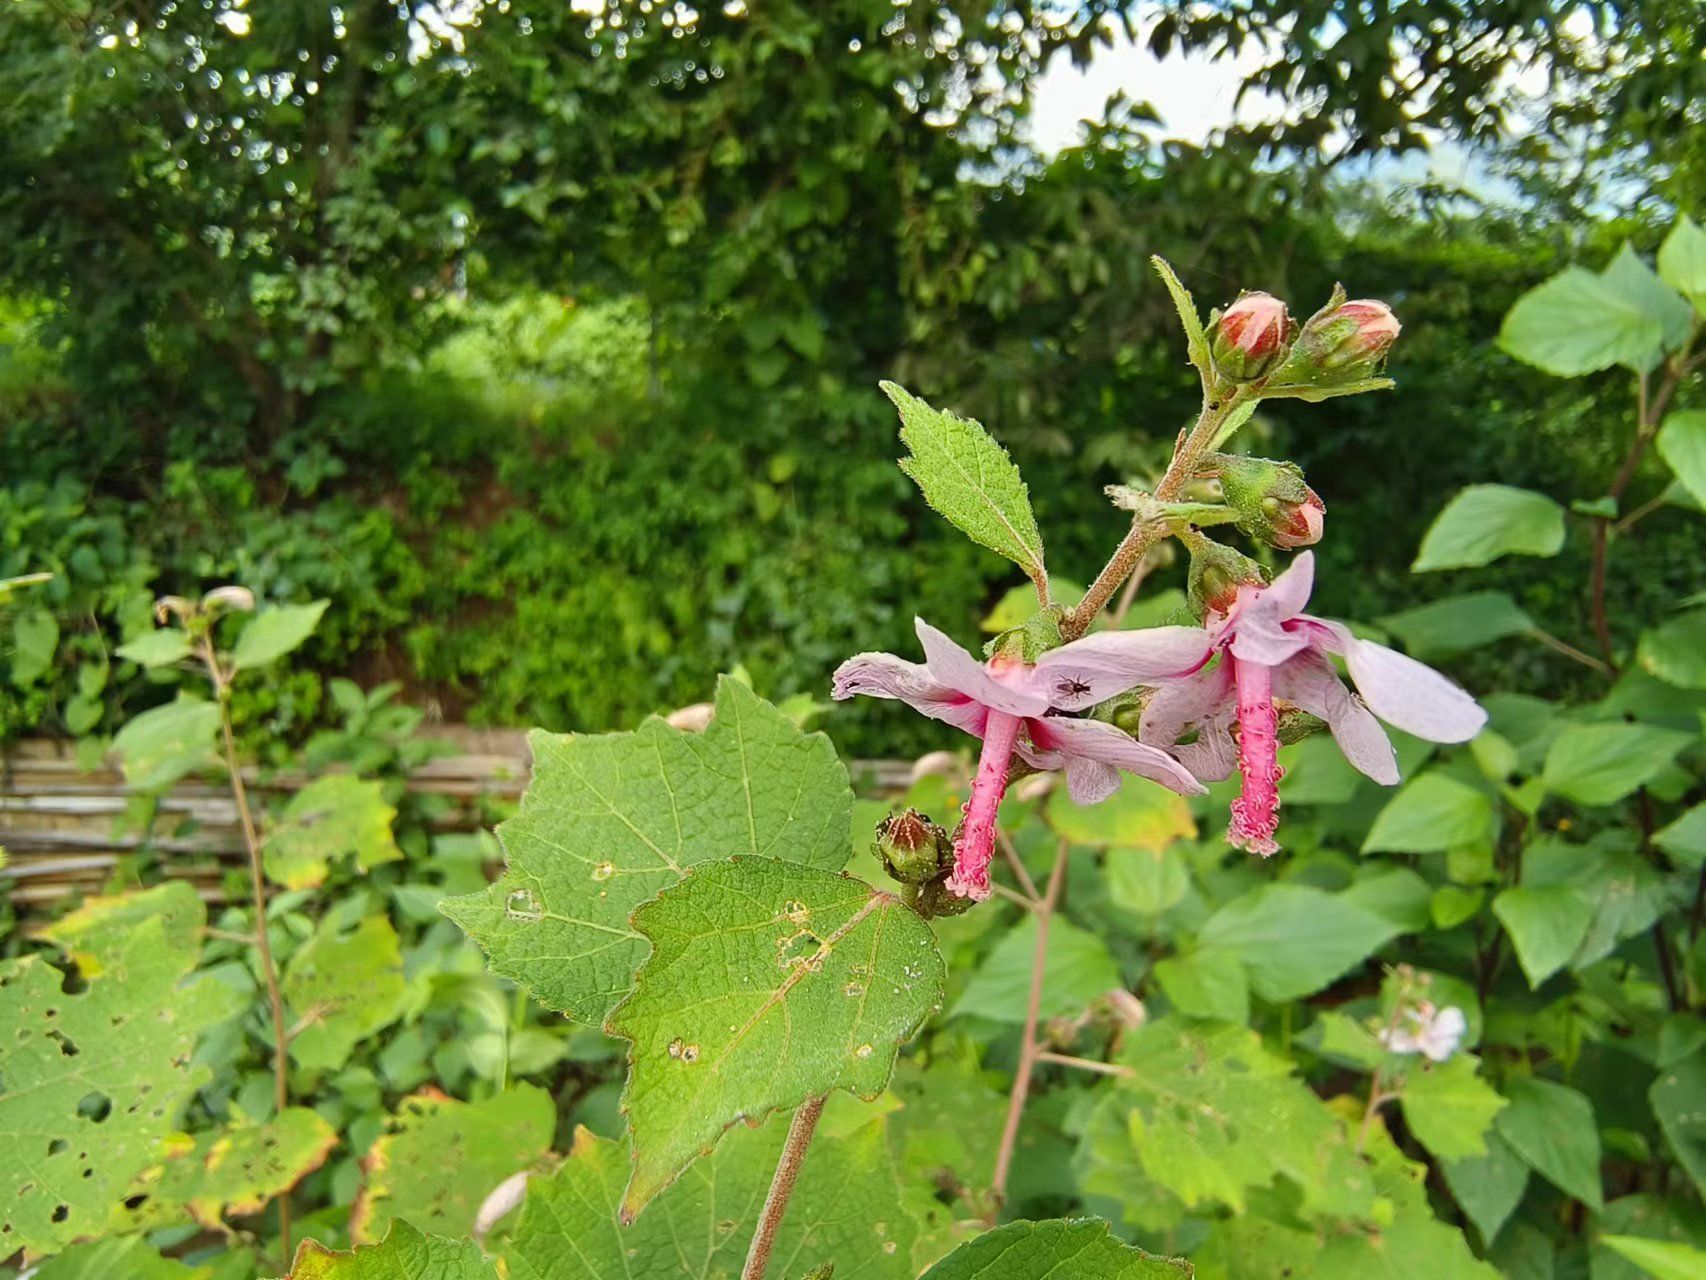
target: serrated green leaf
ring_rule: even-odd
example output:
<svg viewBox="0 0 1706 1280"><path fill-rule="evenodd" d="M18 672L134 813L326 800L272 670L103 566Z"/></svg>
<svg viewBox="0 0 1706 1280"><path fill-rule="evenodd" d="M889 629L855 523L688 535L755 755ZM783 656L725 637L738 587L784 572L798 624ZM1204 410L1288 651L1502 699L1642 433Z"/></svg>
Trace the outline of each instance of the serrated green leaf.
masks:
<svg viewBox="0 0 1706 1280"><path fill-rule="evenodd" d="M531 1179L519 1221L503 1252L513 1280L610 1280L631 1275L686 1280L730 1280L739 1274L787 1130L787 1118L777 1117L759 1129L733 1131L631 1226L621 1227L617 1213L629 1167L620 1144L577 1130L571 1154L554 1176ZM821 1135L809 1150L776 1240L771 1274L789 1278L822 1261L835 1261L838 1276L899 1280L917 1274L912 1251L919 1231L916 1214L931 1211L932 1200L904 1187L889 1151L884 1119L875 1115L849 1131Z"/></svg>
<svg viewBox="0 0 1706 1280"><path fill-rule="evenodd" d="M345 1063L357 1043L393 1022L402 1013L406 991L398 938L388 919L371 915L345 934L331 918L290 958L281 985L294 1032L289 1049L294 1060L304 1068L337 1069Z"/></svg>
<svg viewBox="0 0 1706 1280"><path fill-rule="evenodd" d="M1447 503L1425 534L1411 571L1417 573L1486 565L1506 555L1518 554L1551 557L1561 550L1565 533L1563 508L1549 497L1532 491L1499 484L1479 484L1465 487Z"/></svg>
<svg viewBox="0 0 1706 1280"><path fill-rule="evenodd" d="M1706 1252L1683 1243L1632 1236L1601 1235L1599 1241L1638 1267L1655 1280L1699 1280L1706 1275Z"/></svg>
<svg viewBox="0 0 1706 1280"><path fill-rule="evenodd" d="M1706 504L1706 410L1683 410L1668 415L1655 440L1656 448L1682 485L1698 503Z"/></svg>
<svg viewBox="0 0 1706 1280"><path fill-rule="evenodd" d="M1499 1113L1494 1123L1500 1136L1527 1165L1565 1193L1582 1201L1597 1213L1603 1209L1600 1174L1600 1139L1593 1106L1586 1096L1567 1086L1541 1079L1517 1079L1507 1085L1507 1095L1511 1105Z"/></svg>
<svg viewBox="0 0 1706 1280"><path fill-rule="evenodd" d="M1256 1034L1242 1027L1193 1023L1171 1015L1148 1024L1130 1037L1119 1058L1133 1073L1117 1081L1116 1089L1133 1104L1128 1119L1132 1143L1148 1176L1177 1195L1189 1207L1215 1201L1242 1213L1250 1189L1264 1187L1281 1174L1299 1186L1305 1213L1359 1218L1373 1209L1373 1188L1353 1147L1346 1123L1290 1073L1290 1064L1265 1050Z"/></svg>
<svg viewBox="0 0 1706 1280"><path fill-rule="evenodd" d="M328 600L319 600L306 605L281 606L263 610L250 618L238 638L231 660L236 670L248 670L267 665L295 650L312 635L329 604Z"/></svg>
<svg viewBox="0 0 1706 1280"><path fill-rule="evenodd" d="M1646 783L1667 766L1695 735L1638 723L1610 722L1569 726L1559 733L1548 750L1542 775L1547 791L1583 805L1604 805L1616 802Z"/></svg>
<svg viewBox="0 0 1706 1280"><path fill-rule="evenodd" d="M173 628L163 628L149 631L116 649L116 655L146 668L152 668L170 664L187 658L191 652L189 637L183 632Z"/></svg>
<svg viewBox="0 0 1706 1280"><path fill-rule="evenodd" d="M1251 989L1264 998L1274 1002L1302 998L1330 984L1398 933L1400 928L1380 915L1343 897L1305 886L1275 883L1233 900L1209 918L1198 934L1198 943L1204 950L1223 950L1237 955L1247 968Z"/></svg>
<svg viewBox="0 0 1706 1280"><path fill-rule="evenodd" d="M1641 668L1657 679L1674 686L1695 690L1706 690L1706 609L1698 609L1678 616L1641 634L1637 651L1637 660Z"/></svg>
<svg viewBox="0 0 1706 1280"><path fill-rule="evenodd" d="M531 734L535 770L519 813L498 830L509 863L505 875L482 893L446 900L440 907L486 951L494 971L518 981L540 1002L581 1022L600 1024L631 985L648 944L629 922L630 913L699 863L740 853L779 857L827 870L841 869L850 854L852 794L846 771L821 733L805 734L740 682L725 678L718 685L716 715L702 735L676 731L654 717L633 732L597 736Z"/></svg>
<svg viewBox="0 0 1706 1280"><path fill-rule="evenodd" d="M1701 1193L1706 1195L1706 1056L1696 1053L1666 1069L1650 1087L1649 1096L1653 1112L1670 1147Z"/></svg>
<svg viewBox="0 0 1706 1280"><path fill-rule="evenodd" d="M1580 267L1570 267L1521 296L1504 319L1499 344L1514 357L1557 376L1576 377L1620 364L1637 371L1650 369L1663 354L1668 319L1655 311L1639 293L1609 273L1598 274Z"/></svg>
<svg viewBox="0 0 1706 1280"><path fill-rule="evenodd" d="M1243 960L1235 952L1222 950L1198 950L1183 955L1168 957L1157 962L1154 971L1162 990L1179 1011L1193 1017L1244 1023L1249 1017L1249 985Z"/></svg>
<svg viewBox="0 0 1706 1280"><path fill-rule="evenodd" d="M1493 799L1485 790L1461 781L1447 773L1435 769L1408 782L1380 812L1362 846L1362 852L1430 853L1490 842L1494 829Z"/></svg>
<svg viewBox="0 0 1706 1280"><path fill-rule="evenodd" d="M194 1267L175 1259L164 1258L142 1238L133 1236L125 1238L112 1237L73 1246L29 1272L30 1280L211 1280L213 1273L209 1267Z"/></svg>
<svg viewBox="0 0 1706 1280"><path fill-rule="evenodd" d="M703 866L633 914L634 928L652 943L652 953L636 974L633 992L611 1013L606 1030L633 1042L623 1106L630 1121L635 1169L622 1208L629 1219L737 1119L755 1119L838 1088L872 1099L887 1085L897 1050L942 998L943 967L928 925L899 899L844 875L768 858L742 857Z"/></svg>
<svg viewBox="0 0 1706 1280"><path fill-rule="evenodd" d="M1658 274L1665 283L1689 299L1698 313L1706 317L1706 233L1687 214L1680 216L1661 245L1657 257Z"/></svg>
<svg viewBox="0 0 1706 1280"><path fill-rule="evenodd" d="M1107 1222L1097 1219L1018 1221L1005 1224L963 1245L926 1272L922 1280L1039 1280L1043 1277L1069 1277L1073 1280L1190 1280L1192 1270L1181 1260L1158 1257L1113 1238Z"/></svg>
<svg viewBox="0 0 1706 1280"><path fill-rule="evenodd" d="M1491 1243L1522 1199L1529 1179L1529 1167L1500 1136L1496 1128L1484 1135L1487 1152L1485 1157L1442 1162L1441 1171L1452 1194L1486 1242Z"/></svg>
<svg viewBox="0 0 1706 1280"><path fill-rule="evenodd" d="M1340 1012L1329 1010L1319 1015L1309 1027L1294 1038L1320 1057L1369 1071L1382 1065L1390 1054L1367 1025Z"/></svg>
<svg viewBox="0 0 1706 1280"><path fill-rule="evenodd" d="M898 409L902 418L901 438L911 452L899 465L919 486L928 504L973 540L1016 563L1034 581L1046 579L1043 545L1030 505L1027 488L1009 454L976 422L933 408L894 383L884 382L881 387Z"/></svg>
<svg viewBox="0 0 1706 1280"><path fill-rule="evenodd" d="M1477 1073L1478 1061L1467 1053L1457 1053L1442 1063L1418 1061L1405 1074L1400 1096L1406 1122L1417 1140L1439 1161L1447 1162L1487 1156L1486 1136L1497 1114L1509 1104Z"/></svg>
<svg viewBox="0 0 1706 1280"><path fill-rule="evenodd" d="M45 1252L105 1229L110 1216L135 1179L158 1158L189 1098L212 1077L209 1069L192 1061L199 1035L236 1012L238 1001L231 989L211 981L186 981L199 958L199 936L184 946L160 916L114 925L100 944L100 970L75 994L62 990L64 976L37 955L0 963L0 1074L0 1227L9 1247Z"/></svg>
<svg viewBox="0 0 1706 1280"><path fill-rule="evenodd" d="M1495 591L1484 591L1442 598L1380 619L1381 624L1404 643L1409 652L1419 660L1434 660L1462 653L1514 635L1526 634L1534 630L1534 622L1507 593Z"/></svg>
<svg viewBox="0 0 1706 1280"><path fill-rule="evenodd" d="M174 951L193 952L199 949L201 932L206 922L206 909L192 885L184 881L171 881L154 887L122 895L93 897L42 929L41 937L59 947L76 963L83 978L92 979L101 975L111 954L128 946L130 934L147 920L159 919L167 946Z"/></svg>
<svg viewBox="0 0 1706 1280"><path fill-rule="evenodd" d="M1057 917L1051 922L1045 964L1041 1010L1043 1018L1081 1011L1091 1000L1124 983L1103 940L1066 920ZM1016 1026L1023 1024L1037 937L1036 914L1028 913L1003 936L979 967L951 1009L952 1016L977 1016Z"/></svg>
<svg viewBox="0 0 1706 1280"><path fill-rule="evenodd" d="M403 1222L398 1222L382 1244L359 1247L349 1252L332 1251L313 1241L304 1241L298 1249L291 1272L282 1280L498 1280L498 1271L483 1255L479 1246L470 1240L451 1240L424 1235Z"/></svg>
<svg viewBox="0 0 1706 1280"><path fill-rule="evenodd" d="M139 714L126 723L113 740L113 750L120 758L126 781L137 790L154 791L166 789L189 773L212 763L215 737L221 720L216 704L180 695L176 701Z"/></svg>
<svg viewBox="0 0 1706 1280"><path fill-rule="evenodd" d="M434 1088L404 1098L363 1161L364 1183L350 1216L351 1237L360 1244L385 1238L394 1221L402 1220L422 1232L456 1238L472 1233L480 1205L498 1185L519 1172L542 1172L556 1128L556 1109L548 1092L525 1082L494 1096L469 1103L451 1098Z"/></svg>
<svg viewBox="0 0 1706 1280"><path fill-rule="evenodd" d="M293 795L263 843L263 859L268 878L291 890L322 884L333 860L353 851L358 868L365 870L403 857L394 840L392 825L398 811L385 801L381 782L338 773L317 779Z"/></svg>
<svg viewBox="0 0 1706 1280"><path fill-rule="evenodd" d="M1206 377L1210 376L1211 363L1208 339L1192 296L1180 280L1169 263L1158 255L1152 255L1149 262L1162 280L1175 307L1186 336L1188 357L1194 366Z"/></svg>
<svg viewBox="0 0 1706 1280"><path fill-rule="evenodd" d="M1545 980L1568 964L1585 939L1594 915L1594 905L1589 897L1573 885L1554 884L1541 886L1515 886L1501 891L1493 900L1492 909L1510 937L1530 986L1537 989Z"/></svg>
<svg viewBox="0 0 1706 1280"><path fill-rule="evenodd" d="M114 1215L123 1230L178 1224L182 1210L209 1230L225 1230L225 1215L242 1216L253 1214L322 1165L339 1140L336 1131L314 1111L305 1107L292 1107L264 1123L240 1122L197 1135L193 1148L150 1170L131 1188L134 1197L146 1197L136 1210L121 1209Z"/></svg>

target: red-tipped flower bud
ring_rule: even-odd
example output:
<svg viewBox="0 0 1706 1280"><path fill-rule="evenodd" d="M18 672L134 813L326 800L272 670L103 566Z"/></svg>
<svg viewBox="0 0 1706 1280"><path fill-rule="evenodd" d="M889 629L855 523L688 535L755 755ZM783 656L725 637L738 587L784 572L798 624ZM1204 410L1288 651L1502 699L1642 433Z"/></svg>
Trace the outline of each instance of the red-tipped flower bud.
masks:
<svg viewBox="0 0 1706 1280"><path fill-rule="evenodd" d="M1192 547L1188 584L1189 598L1199 617L1215 613L1228 613L1236 602L1239 590L1245 586L1263 586L1266 581L1262 568L1256 562L1223 544L1204 539Z"/></svg>
<svg viewBox="0 0 1706 1280"><path fill-rule="evenodd" d="M1319 540L1324 528L1325 504L1305 482L1302 472L1295 464L1245 456L1220 454L1205 458L1206 472L1219 477L1224 502L1237 512L1237 527L1247 535L1282 549L1311 545Z"/></svg>
<svg viewBox="0 0 1706 1280"><path fill-rule="evenodd" d="M876 851L891 876L906 884L922 884L936 877L945 861L951 856L951 848L945 830L915 809L910 808L881 820L877 828Z"/></svg>
<svg viewBox="0 0 1706 1280"><path fill-rule="evenodd" d="M1284 302L1266 293L1245 293L1220 316L1212 337L1211 356L1216 373L1229 381L1241 383L1259 380L1283 361L1298 330Z"/></svg>
<svg viewBox="0 0 1706 1280"><path fill-rule="evenodd" d="M1305 326L1298 342L1298 351L1315 369L1323 371L1355 370L1360 373L1371 370L1388 353L1402 327L1389 306L1378 300L1360 299L1343 302L1313 317Z"/></svg>
<svg viewBox="0 0 1706 1280"><path fill-rule="evenodd" d="M1262 505L1268 518L1267 540L1277 547L1288 549L1312 545L1320 540L1324 529L1325 505L1313 489L1306 486L1304 499L1300 502L1287 502L1278 498L1267 498Z"/></svg>

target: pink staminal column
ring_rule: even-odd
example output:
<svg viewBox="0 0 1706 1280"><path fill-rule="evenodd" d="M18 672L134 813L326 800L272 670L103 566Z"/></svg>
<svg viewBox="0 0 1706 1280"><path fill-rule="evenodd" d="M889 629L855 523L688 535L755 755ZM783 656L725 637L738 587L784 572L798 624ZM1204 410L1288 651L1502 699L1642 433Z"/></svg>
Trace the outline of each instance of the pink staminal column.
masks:
<svg viewBox="0 0 1706 1280"><path fill-rule="evenodd" d="M991 896L989 868L993 856L998 811L1006 790L1011 761L1021 721L1019 717L992 709L987 716L979 765L972 787L971 797L964 810L965 818L955 843L955 866L945 885L951 893L979 902Z"/></svg>
<svg viewBox="0 0 1706 1280"><path fill-rule="evenodd" d="M1273 703L1271 668L1256 662L1236 662L1234 671L1237 693L1238 759L1242 780L1241 795L1231 804L1231 820L1226 838L1231 844L1267 858L1280 850L1274 836L1277 830L1280 801L1277 785L1284 773L1277 762L1277 713Z"/></svg>

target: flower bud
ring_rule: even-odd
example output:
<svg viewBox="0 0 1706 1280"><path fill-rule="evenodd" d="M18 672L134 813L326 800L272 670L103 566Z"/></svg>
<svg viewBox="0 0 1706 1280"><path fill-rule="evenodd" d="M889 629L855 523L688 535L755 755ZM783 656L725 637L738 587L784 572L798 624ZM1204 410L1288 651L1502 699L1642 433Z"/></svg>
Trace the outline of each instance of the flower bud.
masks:
<svg viewBox="0 0 1706 1280"><path fill-rule="evenodd" d="M1310 373L1369 375L1394 344L1401 328L1400 323L1388 305L1378 300L1358 299L1330 304L1305 324L1296 344L1294 364L1301 362Z"/></svg>
<svg viewBox="0 0 1706 1280"><path fill-rule="evenodd" d="M1225 503L1238 513L1237 527L1246 535L1279 548L1292 548L1311 545L1320 540L1324 526L1325 506L1317 494L1305 483L1302 471L1293 463L1233 455L1211 455L1208 464L1219 478Z"/></svg>
<svg viewBox="0 0 1706 1280"><path fill-rule="evenodd" d="M877 826L875 851L892 877L905 884L922 884L937 876L947 859L951 858L951 847L944 829L911 807L884 819Z"/></svg>
<svg viewBox="0 0 1706 1280"><path fill-rule="evenodd" d="M1297 327L1283 302L1265 292L1244 293L1219 317L1211 340L1211 356L1215 370L1224 379L1237 383L1258 381L1283 361L1297 332Z"/></svg>
<svg viewBox="0 0 1706 1280"><path fill-rule="evenodd" d="M918 910L926 919L955 916L963 914L976 904L974 899L956 894L948 888L945 878L925 884L919 893Z"/></svg>
<svg viewBox="0 0 1706 1280"><path fill-rule="evenodd" d="M1065 609L1058 606L1052 606L1038 612L1021 625L999 633L985 647L986 657L992 661L1021 663L1032 666L1042 654L1059 646L1065 641L1060 628Z"/></svg>
<svg viewBox="0 0 1706 1280"><path fill-rule="evenodd" d="M1199 616L1230 611L1241 587L1265 585L1266 577L1259 564L1231 548L1204 538L1192 547L1188 586L1190 600Z"/></svg>
<svg viewBox="0 0 1706 1280"><path fill-rule="evenodd" d="M255 608L256 603L254 595L249 589L241 586L228 585L212 589L204 595L202 602L203 609L211 610L221 608L247 612L252 612Z"/></svg>

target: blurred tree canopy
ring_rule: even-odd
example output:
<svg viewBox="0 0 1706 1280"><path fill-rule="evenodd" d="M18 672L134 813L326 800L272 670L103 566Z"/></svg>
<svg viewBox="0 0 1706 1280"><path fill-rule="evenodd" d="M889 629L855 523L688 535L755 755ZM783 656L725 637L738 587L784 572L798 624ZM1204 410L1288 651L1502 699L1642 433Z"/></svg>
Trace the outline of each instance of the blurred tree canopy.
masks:
<svg viewBox="0 0 1706 1280"><path fill-rule="evenodd" d="M776 692L811 689L848 649L901 643L914 611L966 628L1002 587L999 568L929 529L891 464L892 421L873 384L888 375L984 420L1025 458L1062 563L1086 573L1119 516L1094 509L1095 484L1144 472L1191 402L1147 256L1167 254L1212 305L1243 287L1269 287L1309 311L1335 278L1395 302L1410 328L1396 366L1402 397L1340 413L1295 451L1315 462L1339 532L1329 554L1362 570L1332 605L1390 605L1418 532L1452 487L1493 470L1566 496L1592 497L1621 422L1549 420L1546 386L1488 345L1509 302L1587 240L1637 239L1706 189L1702 129L1706 11L1683 0L1566 4L1535 0L1169 4L744 0L716 4L465 2L453 5L15 0L0 53L0 370L0 577L47 565L71 644L95 662L146 593L236 576L273 595L334 594L324 662L410 680L454 714L600 729L702 694L712 673L743 661ZM1026 140L1036 83L1052 58L1087 61L1122 32L1161 53L1263 51L1249 85L1289 104L1274 122L1229 129L1207 146L1161 141L1142 102L1119 102L1077 147L1046 157ZM1364 179L1381 158L1443 145L1467 147L1510 200ZM60 717L64 691L42 683L0 725L0 733ZM255 714L312 717L312 694L278 689ZM1630 592L1674 590L1676 569L1624 585ZM148 692L111 688L108 713Z"/></svg>

